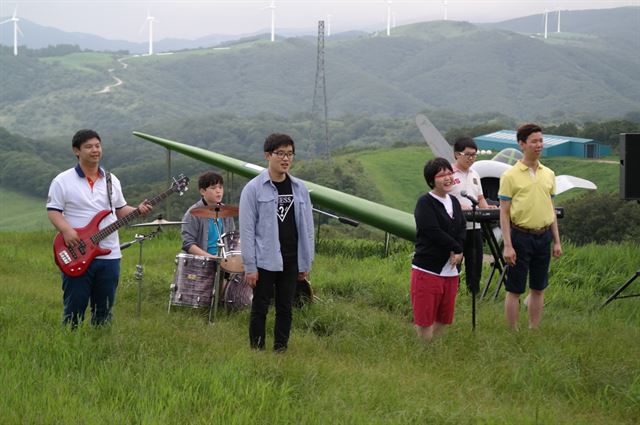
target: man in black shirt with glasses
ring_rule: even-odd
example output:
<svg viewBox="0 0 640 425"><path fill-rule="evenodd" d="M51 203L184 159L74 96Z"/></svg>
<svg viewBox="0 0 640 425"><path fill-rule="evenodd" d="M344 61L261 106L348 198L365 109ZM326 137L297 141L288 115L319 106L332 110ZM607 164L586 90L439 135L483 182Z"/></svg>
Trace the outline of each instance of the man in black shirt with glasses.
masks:
<svg viewBox="0 0 640 425"><path fill-rule="evenodd" d="M311 201L308 190L303 182L288 174L295 154L295 146L290 136L276 133L267 137L264 144L265 157L269 167L248 183L243 189L240 200L240 229L242 245L242 254L245 272L245 281L254 288L249 327L250 346L261 351L265 345L265 324L271 297L275 298L276 319L274 333L274 351L282 352L287 349L292 320L292 308L297 282L303 280L308 276L314 256L314 230Z"/></svg>

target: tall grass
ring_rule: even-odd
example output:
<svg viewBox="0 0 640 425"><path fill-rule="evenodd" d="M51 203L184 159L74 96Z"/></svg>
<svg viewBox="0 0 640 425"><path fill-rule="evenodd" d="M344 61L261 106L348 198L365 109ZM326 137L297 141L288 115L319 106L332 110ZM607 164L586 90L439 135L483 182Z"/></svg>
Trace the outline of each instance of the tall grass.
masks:
<svg viewBox="0 0 640 425"><path fill-rule="evenodd" d="M134 274L140 248L135 245L125 252L113 324L97 330L83 325L75 333L61 327L61 282L50 255L53 232L0 233L1 276L0 295L0 424L208 423L309 423L562 424L636 424L640 416L640 300L619 300L600 310L601 301L637 271L640 263L637 245L565 246L565 256L553 262L542 329L510 333L503 322L501 302L485 301L478 303L478 324L474 333L470 326L471 302L464 289L458 295L456 321L443 337L427 348L420 344L413 333L408 295L410 249L400 246L384 259L376 243L321 241L311 280L317 301L295 312L290 349L285 355L249 351L247 334L248 312L221 313L214 324L207 324L205 311L187 308L166 310L179 239L177 232L170 231L143 245L142 315L136 315L137 285ZM134 233L126 231L121 240L128 240ZM270 313L269 333L274 319Z"/></svg>

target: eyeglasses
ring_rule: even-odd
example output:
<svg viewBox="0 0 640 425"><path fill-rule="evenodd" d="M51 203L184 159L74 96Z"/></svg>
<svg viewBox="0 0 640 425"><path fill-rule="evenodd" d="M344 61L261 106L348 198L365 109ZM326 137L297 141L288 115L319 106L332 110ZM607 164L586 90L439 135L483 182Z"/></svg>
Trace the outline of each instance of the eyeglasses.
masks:
<svg viewBox="0 0 640 425"><path fill-rule="evenodd" d="M477 157L477 153L470 153L460 152L459 154L469 159L475 159Z"/></svg>
<svg viewBox="0 0 640 425"><path fill-rule="evenodd" d="M291 159L293 159L295 155L295 153L291 152L277 151L275 152L271 152L271 155L275 155L276 156L280 159L284 159L285 157Z"/></svg>
<svg viewBox="0 0 640 425"><path fill-rule="evenodd" d="M452 176L454 174L451 172L443 172L445 173L440 173L435 175L435 178L443 178Z"/></svg>

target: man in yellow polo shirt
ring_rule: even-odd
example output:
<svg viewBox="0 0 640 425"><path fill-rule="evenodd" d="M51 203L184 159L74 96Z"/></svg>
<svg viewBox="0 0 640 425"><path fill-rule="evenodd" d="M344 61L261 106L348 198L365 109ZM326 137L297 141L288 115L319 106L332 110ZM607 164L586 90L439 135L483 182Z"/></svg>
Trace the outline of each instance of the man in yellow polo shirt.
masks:
<svg viewBox="0 0 640 425"><path fill-rule="evenodd" d="M501 176L498 196L500 200L500 222L504 245L503 255L509 267L505 284L507 292L505 300L505 317L511 328L517 331L519 314L519 298L526 290L527 275L529 275L529 286L530 290L528 305L529 329L535 329L540 325L544 301L544 290L548 284L548 275L551 253L558 258L562 252L556 217L552 199L555 195L555 173L538 162L543 150L543 140L542 129L534 124L525 124L517 129L517 141L523 153L523 158ZM552 252L550 248L552 240L553 244Z"/></svg>

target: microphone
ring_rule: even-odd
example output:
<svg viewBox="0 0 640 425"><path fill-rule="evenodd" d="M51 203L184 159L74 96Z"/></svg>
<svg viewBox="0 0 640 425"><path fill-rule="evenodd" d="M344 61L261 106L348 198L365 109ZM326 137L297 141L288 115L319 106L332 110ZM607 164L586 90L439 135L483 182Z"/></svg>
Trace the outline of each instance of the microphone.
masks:
<svg viewBox="0 0 640 425"><path fill-rule="evenodd" d="M473 197L470 195L465 191L461 191L460 195L463 197L467 198L472 204L472 206L476 206L478 205L478 201Z"/></svg>
<svg viewBox="0 0 640 425"><path fill-rule="evenodd" d="M123 250L131 246L134 242L127 242L125 243L124 243L120 245L120 249Z"/></svg>

